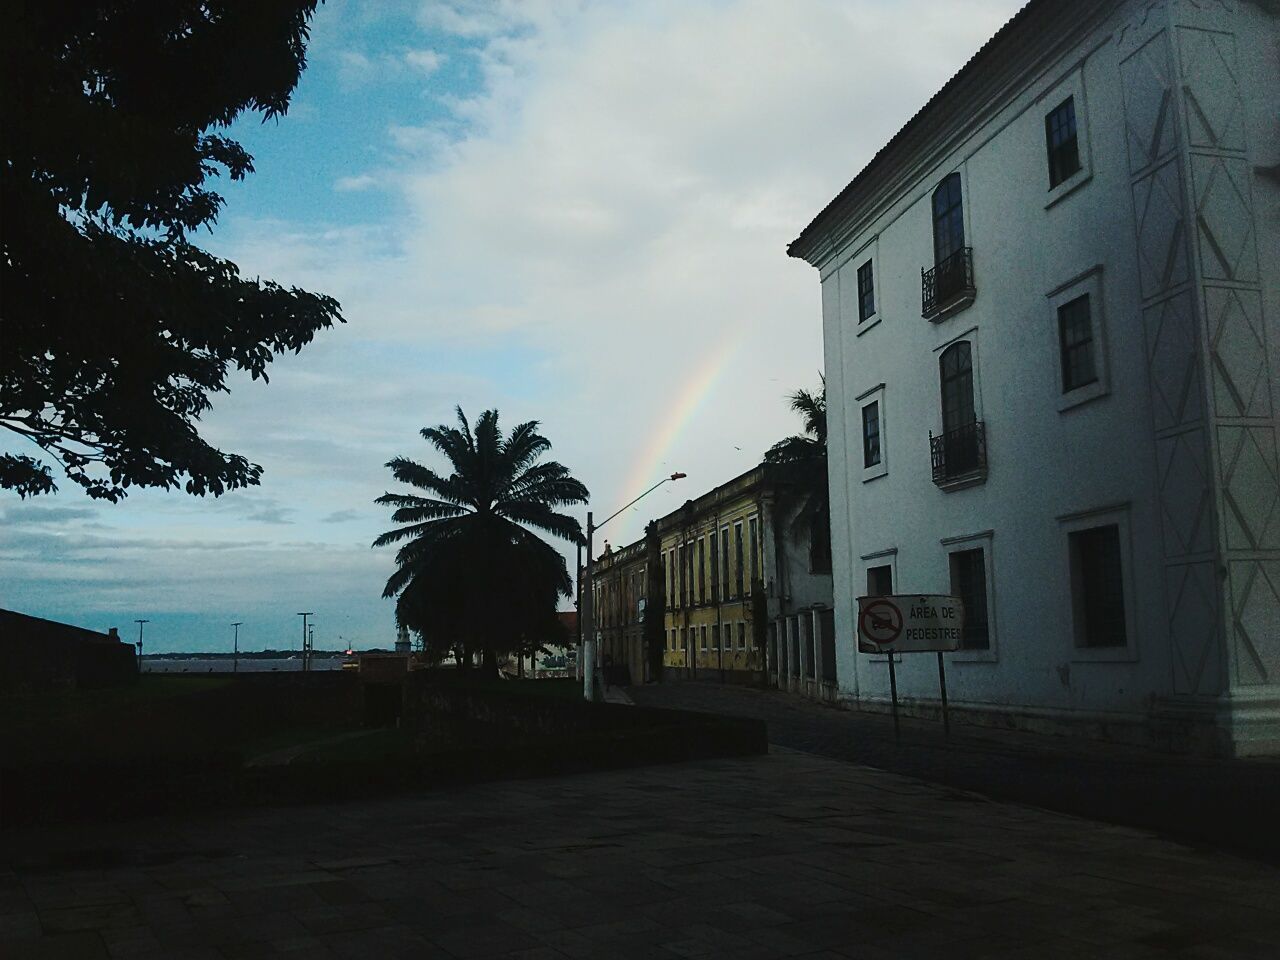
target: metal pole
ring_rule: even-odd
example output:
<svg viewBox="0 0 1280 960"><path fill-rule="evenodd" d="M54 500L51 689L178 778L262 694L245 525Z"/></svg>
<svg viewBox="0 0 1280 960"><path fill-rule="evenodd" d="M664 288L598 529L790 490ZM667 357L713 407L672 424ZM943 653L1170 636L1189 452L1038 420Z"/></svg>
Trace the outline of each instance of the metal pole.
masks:
<svg viewBox="0 0 1280 960"><path fill-rule="evenodd" d="M302 667L305 672L306 668L306 661L308 631L307 618L315 614L309 611L307 612L300 612L296 615L303 617L302 628L302 649L303 663Z"/></svg>
<svg viewBox="0 0 1280 960"><path fill-rule="evenodd" d="M940 650L937 654L937 659L944 729L944 736L949 737L949 716L946 686L943 654Z"/></svg>
<svg viewBox="0 0 1280 960"><path fill-rule="evenodd" d="M306 653L304 659L304 671L309 672L311 668L312 654L314 647L314 624L309 629Z"/></svg>
<svg viewBox="0 0 1280 960"><path fill-rule="evenodd" d="M238 627L244 622L233 622L233 627L235 631L233 653L234 657L233 662L233 673L238 672Z"/></svg>
<svg viewBox="0 0 1280 960"><path fill-rule="evenodd" d="M584 654L582 640L583 636L582 629L582 600L583 594L582 585L584 569L583 564L583 545L580 541L577 546L577 565L575 571L577 582L577 599L576 608L577 612L576 625L576 677L581 681L583 673L583 658Z"/></svg>
<svg viewBox="0 0 1280 960"><path fill-rule="evenodd" d="M582 613L581 620L583 636L583 648L581 652L584 699L592 702L596 699L595 678L594 586L592 577L594 524L592 511L587 511L586 556L583 576L584 584L582 592Z"/></svg>
<svg viewBox="0 0 1280 960"><path fill-rule="evenodd" d="M896 687L896 676L893 651L891 649L888 653L889 671L891 687L892 709L892 713L894 726L895 740L900 740L900 731L898 705Z"/></svg>
<svg viewBox="0 0 1280 960"><path fill-rule="evenodd" d="M143 625L150 621L146 619L136 619L135 621L139 626L139 640L137 641L138 659L138 668L140 674L142 672L143 646Z"/></svg>

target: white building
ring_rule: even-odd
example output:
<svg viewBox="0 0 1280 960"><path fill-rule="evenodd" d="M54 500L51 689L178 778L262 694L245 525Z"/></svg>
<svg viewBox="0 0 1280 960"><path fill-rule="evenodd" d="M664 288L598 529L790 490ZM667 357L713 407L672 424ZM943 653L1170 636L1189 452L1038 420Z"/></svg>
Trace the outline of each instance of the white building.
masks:
<svg viewBox="0 0 1280 960"><path fill-rule="evenodd" d="M1280 401L1280 25L1275 4L1234 0L1143 2L1033 0L981 50L805 229L788 251L820 270L827 376L838 673L841 698L874 710L887 705L890 684L884 659L854 652L856 597L876 593L956 593L969 610L965 650L947 655L949 699L968 719L1131 739L1176 749L1242 754L1280 751L1280 489L1277 442ZM939 698L935 657L907 654L897 678L908 709L930 714Z"/></svg>

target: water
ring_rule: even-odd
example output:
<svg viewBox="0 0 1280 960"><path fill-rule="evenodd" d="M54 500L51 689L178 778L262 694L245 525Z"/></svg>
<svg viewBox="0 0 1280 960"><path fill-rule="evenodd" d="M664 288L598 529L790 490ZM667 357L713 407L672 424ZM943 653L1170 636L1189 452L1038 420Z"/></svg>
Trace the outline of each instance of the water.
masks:
<svg viewBox="0 0 1280 960"><path fill-rule="evenodd" d="M233 671L233 658L210 659L178 657L158 658L147 657L141 662L142 673L220 673ZM239 658L237 672L297 672L302 670L303 661L300 655L281 659L253 658ZM342 669L343 657L313 657L311 664L312 671L329 671Z"/></svg>

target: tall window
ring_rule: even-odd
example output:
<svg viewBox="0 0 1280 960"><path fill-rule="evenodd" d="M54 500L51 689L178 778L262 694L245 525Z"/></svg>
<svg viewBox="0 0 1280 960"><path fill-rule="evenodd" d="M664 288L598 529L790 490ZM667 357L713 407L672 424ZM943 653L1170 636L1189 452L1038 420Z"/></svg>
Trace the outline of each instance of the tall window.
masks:
<svg viewBox="0 0 1280 960"><path fill-rule="evenodd" d="M706 625L702 625L700 629L700 648L704 653L707 649L707 629Z"/></svg>
<svg viewBox="0 0 1280 960"><path fill-rule="evenodd" d="M1077 645L1084 647L1124 647L1127 641L1120 537L1118 525L1110 524L1069 534L1072 568L1073 600Z"/></svg>
<svg viewBox="0 0 1280 960"><path fill-rule="evenodd" d="M722 600L728 600L730 596L730 547L729 528L726 524L721 530L721 566L722 588L721 592Z"/></svg>
<svg viewBox="0 0 1280 960"><path fill-rule="evenodd" d="M950 174L936 189L932 198L935 256L935 264L939 264L965 246L960 173Z"/></svg>
<svg viewBox="0 0 1280 960"><path fill-rule="evenodd" d="M697 545L697 571L698 603L706 603L705 562L705 538L699 538Z"/></svg>
<svg viewBox="0 0 1280 960"><path fill-rule="evenodd" d="M873 566L867 569L867 596L893 596L892 569L890 565Z"/></svg>
<svg viewBox="0 0 1280 960"><path fill-rule="evenodd" d="M759 578L759 564L758 555L759 551L758 540L758 518L752 517L748 520L749 536L749 587L754 591L754 586Z"/></svg>
<svg viewBox="0 0 1280 960"><path fill-rule="evenodd" d="M676 553L673 548L669 553L669 587L667 604L669 608L675 608L678 596L676 585L677 568L676 561Z"/></svg>
<svg viewBox="0 0 1280 960"><path fill-rule="evenodd" d="M746 650L746 641L745 622L738 622L738 650Z"/></svg>
<svg viewBox="0 0 1280 960"><path fill-rule="evenodd" d="M1085 294L1058 307L1058 318L1062 383L1062 389L1064 393L1098 381L1094 357L1093 337L1089 295Z"/></svg>
<svg viewBox="0 0 1280 960"><path fill-rule="evenodd" d="M735 579L735 597L742 597L744 593L744 551L742 522L738 521L734 525L734 557L735 569L734 573Z"/></svg>
<svg viewBox="0 0 1280 960"><path fill-rule="evenodd" d="M720 647L720 627L717 623L711 626L711 645L713 650L718 650Z"/></svg>
<svg viewBox="0 0 1280 960"><path fill-rule="evenodd" d="M942 401L943 431L949 433L974 423L976 419L974 403L971 346L968 341L961 341L944 350L939 360Z"/></svg>
<svg viewBox="0 0 1280 960"><path fill-rule="evenodd" d="M687 577L688 589L688 605L693 607L695 599L694 567L695 555L694 543L690 542L687 546L685 562L685 573Z"/></svg>
<svg viewBox="0 0 1280 960"><path fill-rule="evenodd" d="M859 322L865 321L875 314L874 278L873 280L872 262L869 260L857 269L857 277L859 312Z"/></svg>
<svg viewBox="0 0 1280 960"><path fill-rule="evenodd" d="M717 533L713 528L709 535L710 572L711 598L713 603L719 601L719 563Z"/></svg>
<svg viewBox="0 0 1280 960"><path fill-rule="evenodd" d="M1047 147L1050 188L1054 188L1081 169L1076 121L1073 97L1069 97L1045 117L1046 143Z"/></svg>
<svg viewBox="0 0 1280 960"><path fill-rule="evenodd" d="M862 420L864 467L874 466L881 463L880 421L878 400L862 407Z"/></svg>
<svg viewBox="0 0 1280 960"><path fill-rule="evenodd" d="M685 561L686 550L685 545L678 546L679 568L679 599L678 606L683 607L687 605L686 559Z"/></svg>
<svg viewBox="0 0 1280 960"><path fill-rule="evenodd" d="M959 597L964 605L964 623L960 645L965 649L990 649L990 635L988 621L986 571L984 549L978 548L954 552L949 555L951 591L953 595Z"/></svg>

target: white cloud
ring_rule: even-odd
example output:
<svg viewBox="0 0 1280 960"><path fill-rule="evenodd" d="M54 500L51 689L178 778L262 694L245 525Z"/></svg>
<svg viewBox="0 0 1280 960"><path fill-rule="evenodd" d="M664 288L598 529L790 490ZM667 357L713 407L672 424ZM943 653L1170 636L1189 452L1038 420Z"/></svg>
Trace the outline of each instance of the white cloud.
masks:
<svg viewBox="0 0 1280 960"><path fill-rule="evenodd" d="M334 190L341 192L355 192L364 191L378 186L378 179L369 174L360 174L362 175L345 176L337 179L334 183Z"/></svg>
<svg viewBox="0 0 1280 960"><path fill-rule="evenodd" d="M429 49L408 50L403 57L405 63L411 67L427 75L434 73L442 66L446 59L445 55Z"/></svg>
<svg viewBox="0 0 1280 960"><path fill-rule="evenodd" d="M215 516L253 540L279 534L279 547L227 555L214 580L219 597L270 589L303 604L321 588L391 630L390 606L377 598L392 556L366 547L390 519L370 501L388 487L385 461L398 453L428 459L418 428L452 419L452 406L501 408L505 425L538 418L555 451L591 488L598 517L636 495L652 473L681 469L690 479L666 486L603 532L616 545L641 534L643 522L751 466L774 440L800 428L784 398L792 388L816 385L822 354L818 279L809 266L786 258L785 246L904 122L1020 6L1020 0L793 0L657 0L647 3L458 0L422 5L421 20L478 42L481 90L451 103L453 116L447 124L425 124L410 111L388 133L380 186L400 193L397 219L379 225L330 227L227 217L213 241L246 272L338 296L349 322L278 365L269 387L241 381L217 403L204 428L213 441L266 466L261 504ZM126 531L171 539L210 539L208 501L138 497L112 513ZM351 85L397 51L341 52ZM717 356L728 358L704 396L682 406L676 401ZM255 586L246 563L280 570ZM289 527L249 523L276 508ZM182 569L169 563L158 581L171 591ZM298 558L304 539L327 545ZM209 561L193 552L189 579Z"/></svg>

